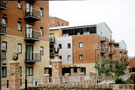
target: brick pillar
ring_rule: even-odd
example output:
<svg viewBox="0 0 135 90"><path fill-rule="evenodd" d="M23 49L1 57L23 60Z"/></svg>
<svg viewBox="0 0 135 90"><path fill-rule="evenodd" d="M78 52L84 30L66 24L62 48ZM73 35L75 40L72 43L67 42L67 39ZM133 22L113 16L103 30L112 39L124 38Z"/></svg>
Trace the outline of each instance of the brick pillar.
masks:
<svg viewBox="0 0 135 90"><path fill-rule="evenodd" d="M56 79L55 80L54 84L55 83L60 83L62 79L62 61L56 57L54 58L56 59L52 60L52 78Z"/></svg>
<svg viewBox="0 0 135 90"><path fill-rule="evenodd" d="M74 74L74 68L71 68L71 76L75 75Z"/></svg>
<svg viewBox="0 0 135 90"><path fill-rule="evenodd" d="M45 77L44 82L44 84L48 84L49 82L49 74L45 74L44 79Z"/></svg>
<svg viewBox="0 0 135 90"><path fill-rule="evenodd" d="M10 64L10 71L9 84L9 90L20 90L20 63L16 61L11 61Z"/></svg>
<svg viewBox="0 0 135 90"><path fill-rule="evenodd" d="M77 75L80 75L80 68L77 68Z"/></svg>

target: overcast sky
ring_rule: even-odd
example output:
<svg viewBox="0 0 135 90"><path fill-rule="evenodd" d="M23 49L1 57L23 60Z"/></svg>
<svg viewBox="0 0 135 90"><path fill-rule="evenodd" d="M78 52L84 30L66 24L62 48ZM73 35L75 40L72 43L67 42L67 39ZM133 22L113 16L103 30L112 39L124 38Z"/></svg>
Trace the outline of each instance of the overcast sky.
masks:
<svg viewBox="0 0 135 90"><path fill-rule="evenodd" d="M55 16L66 20L69 21L70 25L86 25L99 23L104 22L106 22L108 26L109 26L113 33L112 35L114 40L118 41L123 40L126 42L128 51L130 56L135 56L135 0L93 0L77 1L73 0L75 1L50 1L50 16Z"/></svg>

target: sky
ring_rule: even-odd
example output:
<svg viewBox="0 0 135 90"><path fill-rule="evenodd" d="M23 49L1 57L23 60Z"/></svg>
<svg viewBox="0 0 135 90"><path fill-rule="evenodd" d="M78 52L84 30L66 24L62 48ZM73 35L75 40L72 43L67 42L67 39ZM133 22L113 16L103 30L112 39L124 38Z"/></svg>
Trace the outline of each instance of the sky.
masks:
<svg viewBox="0 0 135 90"><path fill-rule="evenodd" d="M82 25L86 25L95 24L103 22L106 22L108 26L109 26L113 33L112 34L113 39L116 41L124 40L125 41L127 45L127 49L129 54L129 56L135 56L135 0L81 0L72 0L74 1L68 0L70 1L50 1L49 4L49 15L52 16L58 17L65 20L69 21L69 22L71 26Z"/></svg>

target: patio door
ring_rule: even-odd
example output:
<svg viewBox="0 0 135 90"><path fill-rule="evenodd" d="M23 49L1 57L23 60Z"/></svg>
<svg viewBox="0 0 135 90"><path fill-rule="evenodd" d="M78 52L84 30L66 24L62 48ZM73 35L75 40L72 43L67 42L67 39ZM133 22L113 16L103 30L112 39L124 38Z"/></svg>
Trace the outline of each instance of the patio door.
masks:
<svg viewBox="0 0 135 90"><path fill-rule="evenodd" d="M30 14L29 15L33 16L33 5L29 3L26 3L26 13Z"/></svg>
<svg viewBox="0 0 135 90"><path fill-rule="evenodd" d="M32 35L33 31L33 25L31 24L26 24L26 37L28 38L32 38L33 34Z"/></svg>
<svg viewBox="0 0 135 90"><path fill-rule="evenodd" d="M33 46L29 45L27 45L26 48L26 60L33 60Z"/></svg>

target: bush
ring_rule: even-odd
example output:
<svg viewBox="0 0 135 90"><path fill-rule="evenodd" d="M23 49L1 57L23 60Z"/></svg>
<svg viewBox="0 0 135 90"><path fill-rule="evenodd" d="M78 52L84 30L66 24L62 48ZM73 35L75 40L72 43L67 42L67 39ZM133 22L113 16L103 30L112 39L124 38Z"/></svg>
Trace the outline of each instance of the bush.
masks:
<svg viewBox="0 0 135 90"><path fill-rule="evenodd" d="M126 84L126 80L125 82L122 78L118 77L117 77L115 81L115 84Z"/></svg>

